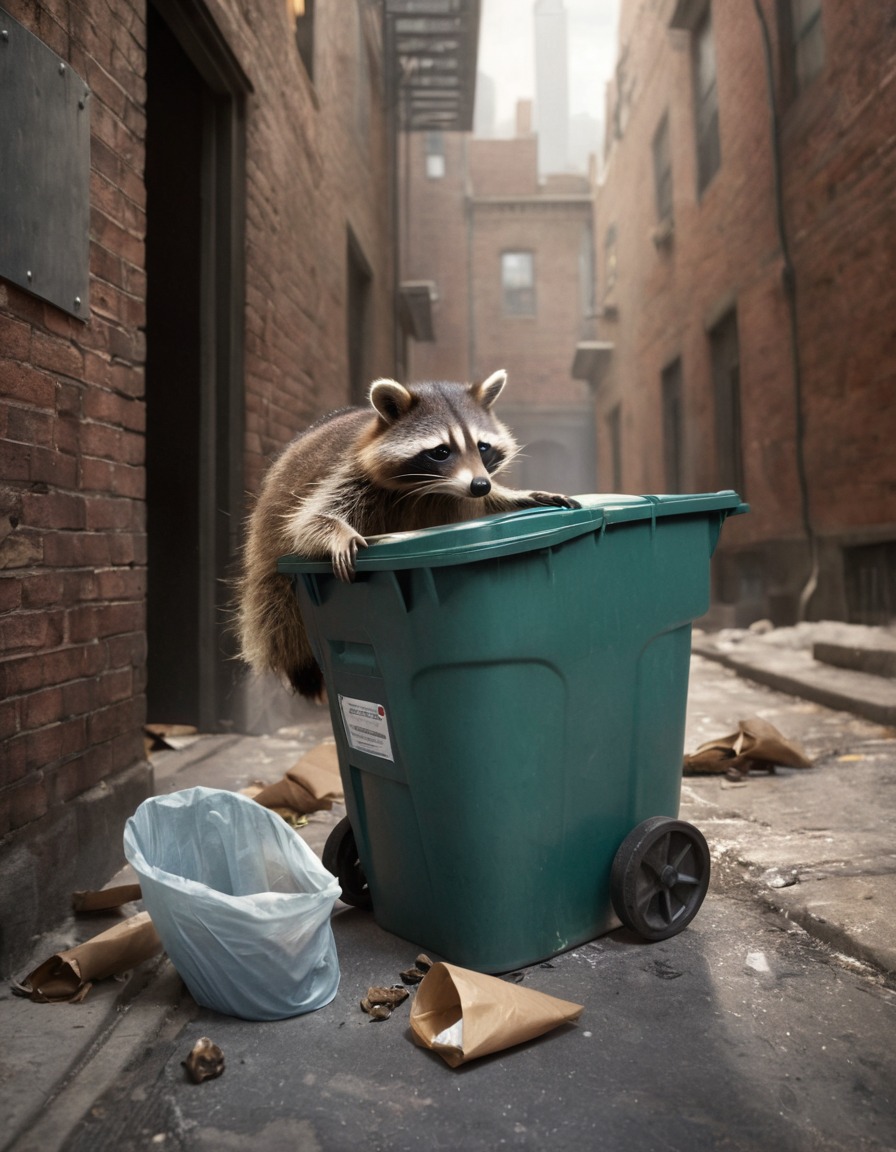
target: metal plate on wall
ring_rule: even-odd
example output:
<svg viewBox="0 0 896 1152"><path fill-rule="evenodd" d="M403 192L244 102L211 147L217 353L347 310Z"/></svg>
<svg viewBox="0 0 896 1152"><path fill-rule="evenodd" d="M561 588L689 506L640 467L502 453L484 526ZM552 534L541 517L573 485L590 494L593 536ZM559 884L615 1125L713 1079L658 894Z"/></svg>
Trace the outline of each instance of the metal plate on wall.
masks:
<svg viewBox="0 0 896 1152"><path fill-rule="evenodd" d="M89 91L84 81L59 57L0 7L0 249L0 276L83 320L88 318L90 174Z"/></svg>

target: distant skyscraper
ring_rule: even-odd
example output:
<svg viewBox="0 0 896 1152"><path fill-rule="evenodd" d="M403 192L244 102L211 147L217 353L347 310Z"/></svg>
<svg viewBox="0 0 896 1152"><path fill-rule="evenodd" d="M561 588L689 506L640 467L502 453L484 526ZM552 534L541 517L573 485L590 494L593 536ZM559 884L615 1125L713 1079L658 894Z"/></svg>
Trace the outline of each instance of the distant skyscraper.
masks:
<svg viewBox="0 0 896 1152"><path fill-rule="evenodd" d="M567 171L569 159L569 99L567 25L564 0L535 0L535 82L536 126L538 134L538 167L540 176Z"/></svg>

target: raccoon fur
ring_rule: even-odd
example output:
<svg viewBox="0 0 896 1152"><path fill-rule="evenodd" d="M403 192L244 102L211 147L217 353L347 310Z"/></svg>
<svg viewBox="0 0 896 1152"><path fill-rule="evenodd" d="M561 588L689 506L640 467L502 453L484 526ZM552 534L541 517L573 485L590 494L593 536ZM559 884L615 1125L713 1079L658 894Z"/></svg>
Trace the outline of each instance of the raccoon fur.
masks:
<svg viewBox="0 0 896 1152"><path fill-rule="evenodd" d="M353 580L357 553L371 535L426 528L537 505L577 507L576 501L556 493L514 490L501 485L494 478L520 451L511 434L491 411L507 380L502 369L481 383L422 383L405 386L388 378L375 381L369 391L370 406L344 409L324 417L290 443L268 471L249 521L238 593L237 618L241 656L256 672L273 671L302 695L313 699L322 696L322 674L312 654L289 578L276 572L277 559L292 552L311 558L331 558L334 574L343 581Z"/></svg>

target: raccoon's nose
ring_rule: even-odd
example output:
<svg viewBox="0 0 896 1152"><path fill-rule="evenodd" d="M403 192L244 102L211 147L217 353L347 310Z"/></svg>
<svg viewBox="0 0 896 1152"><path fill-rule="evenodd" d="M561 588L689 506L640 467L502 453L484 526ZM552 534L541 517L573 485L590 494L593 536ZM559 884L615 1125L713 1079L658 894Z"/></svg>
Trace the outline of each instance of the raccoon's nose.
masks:
<svg viewBox="0 0 896 1152"><path fill-rule="evenodd" d="M470 487L471 495L475 497L483 497L487 495L491 488L491 483L486 477L478 477L472 480Z"/></svg>

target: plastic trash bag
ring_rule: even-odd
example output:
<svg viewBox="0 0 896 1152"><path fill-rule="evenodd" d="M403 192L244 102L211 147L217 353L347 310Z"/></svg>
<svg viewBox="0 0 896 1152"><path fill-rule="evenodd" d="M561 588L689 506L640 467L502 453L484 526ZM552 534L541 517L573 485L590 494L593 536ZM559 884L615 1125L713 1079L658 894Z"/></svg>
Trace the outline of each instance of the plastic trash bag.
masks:
<svg viewBox="0 0 896 1152"><path fill-rule="evenodd" d="M144 801L127 823L124 835L125 856L140 878L145 906L171 960L196 1002L206 1007L249 1020L279 1019L318 1009L334 998L339 982L339 966L329 917L341 887L300 837L280 817L245 796L222 790L197 787Z"/></svg>

